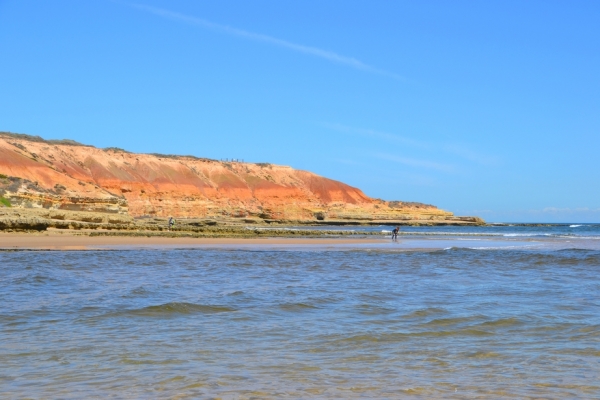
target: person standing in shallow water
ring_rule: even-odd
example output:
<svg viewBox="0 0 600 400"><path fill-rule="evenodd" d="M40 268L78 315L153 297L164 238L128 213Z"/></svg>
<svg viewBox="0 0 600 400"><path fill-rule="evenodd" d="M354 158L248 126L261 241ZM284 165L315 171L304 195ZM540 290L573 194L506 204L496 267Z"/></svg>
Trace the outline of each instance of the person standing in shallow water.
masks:
<svg viewBox="0 0 600 400"><path fill-rule="evenodd" d="M399 226L398 226L394 228L392 232L392 238L393 240L397 240L397 238L399 231Z"/></svg>
<svg viewBox="0 0 600 400"><path fill-rule="evenodd" d="M168 224L169 226L169 230L170 232L173 228L175 224L175 221L173 217L170 217L169 220Z"/></svg>

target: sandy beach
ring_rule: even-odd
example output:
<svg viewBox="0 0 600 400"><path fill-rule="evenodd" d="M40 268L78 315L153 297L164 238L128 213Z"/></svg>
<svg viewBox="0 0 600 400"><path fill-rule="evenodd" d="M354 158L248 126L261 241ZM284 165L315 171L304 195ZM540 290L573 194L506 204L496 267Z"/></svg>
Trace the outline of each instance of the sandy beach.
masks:
<svg viewBox="0 0 600 400"><path fill-rule="evenodd" d="M141 247L166 246L223 245L322 245L357 244L382 243L383 239L347 238L216 238L158 237L140 237L120 236L116 237L102 236L90 236L67 232L48 231L39 233L0 233L0 250L23 250L27 249L42 250L80 250L93 249L99 247L117 247L128 246Z"/></svg>

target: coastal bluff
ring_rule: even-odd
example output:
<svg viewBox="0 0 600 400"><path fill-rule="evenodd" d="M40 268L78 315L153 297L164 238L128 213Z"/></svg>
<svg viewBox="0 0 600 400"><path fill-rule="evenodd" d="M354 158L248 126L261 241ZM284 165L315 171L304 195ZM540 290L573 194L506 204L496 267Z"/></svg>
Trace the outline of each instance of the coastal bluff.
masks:
<svg viewBox="0 0 600 400"><path fill-rule="evenodd" d="M370 198L359 189L309 172L267 163L228 162L196 157L153 154L138 154L115 148L102 149L68 140L45 140L37 136L0 132L0 206L24 209L38 209L117 214L139 217L214 218L238 219L246 223L298 222L336 224L356 223L483 224L482 220L476 217L458 217L435 206L412 202L392 201Z"/></svg>

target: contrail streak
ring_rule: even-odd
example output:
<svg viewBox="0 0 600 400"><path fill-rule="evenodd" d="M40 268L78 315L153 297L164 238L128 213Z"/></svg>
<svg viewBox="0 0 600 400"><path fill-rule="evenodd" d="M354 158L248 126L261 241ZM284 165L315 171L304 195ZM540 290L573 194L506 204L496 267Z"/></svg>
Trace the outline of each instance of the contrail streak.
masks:
<svg viewBox="0 0 600 400"><path fill-rule="evenodd" d="M211 22L207 20L143 4L130 4L131 6L165 18L180 21L199 26L219 32L252 40L266 43L290 49L298 52L315 56L360 70L386 76L398 80L404 81L406 79L399 75L380 69L364 63L354 58L345 56L315 47L303 45L276 38L271 36L252 32L232 27Z"/></svg>

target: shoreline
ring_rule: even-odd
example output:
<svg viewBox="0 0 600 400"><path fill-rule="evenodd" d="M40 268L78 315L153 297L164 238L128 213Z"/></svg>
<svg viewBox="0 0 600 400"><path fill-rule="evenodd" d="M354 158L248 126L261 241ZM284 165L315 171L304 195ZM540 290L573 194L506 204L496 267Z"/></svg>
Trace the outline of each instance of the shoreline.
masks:
<svg viewBox="0 0 600 400"><path fill-rule="evenodd" d="M266 236L256 237L201 237L179 236L96 236L80 231L49 231L36 233L12 233L0 232L0 253L18 251L102 251L125 250L174 250L197 249L276 250L354 250L406 252L430 252L455 248L484 249L534 248L543 243L539 240L532 241L524 240L489 238L475 241L450 238L400 238L394 241L384 236L373 237L357 236L350 237L346 236L330 237L319 236L289 237ZM545 240L545 244L552 244L552 240Z"/></svg>
<svg viewBox="0 0 600 400"><path fill-rule="evenodd" d="M246 245L284 245L295 246L302 245L307 246L381 244L389 241L384 239L358 238L315 238L301 237L297 238L265 237L210 238L202 237L198 238L186 237L164 237L156 236L152 237L124 236L92 236L70 232L49 232L35 233L0 233L0 251L21 250L97 250L109 248L136 247L209 246L215 246L230 245L235 246Z"/></svg>
<svg viewBox="0 0 600 400"><path fill-rule="evenodd" d="M511 249L531 250L536 249L556 250L573 248L595 250L600 248L600 241L596 238L580 237L549 237L539 236L529 237L518 234L510 235L500 235L488 232L479 234L470 232L452 234L445 232L432 232L428 235L421 232L401 232L398 240L391 240L391 236L380 232L367 232L351 231L347 232L302 230L297 231L280 229L250 230L239 227L214 227L201 231L152 231L81 229L61 229L51 228L40 231L0 231L0 252L23 251L47 251L160 250L205 249L211 248L255 250L365 250L410 252L419 251L434 251L461 248L475 250Z"/></svg>

